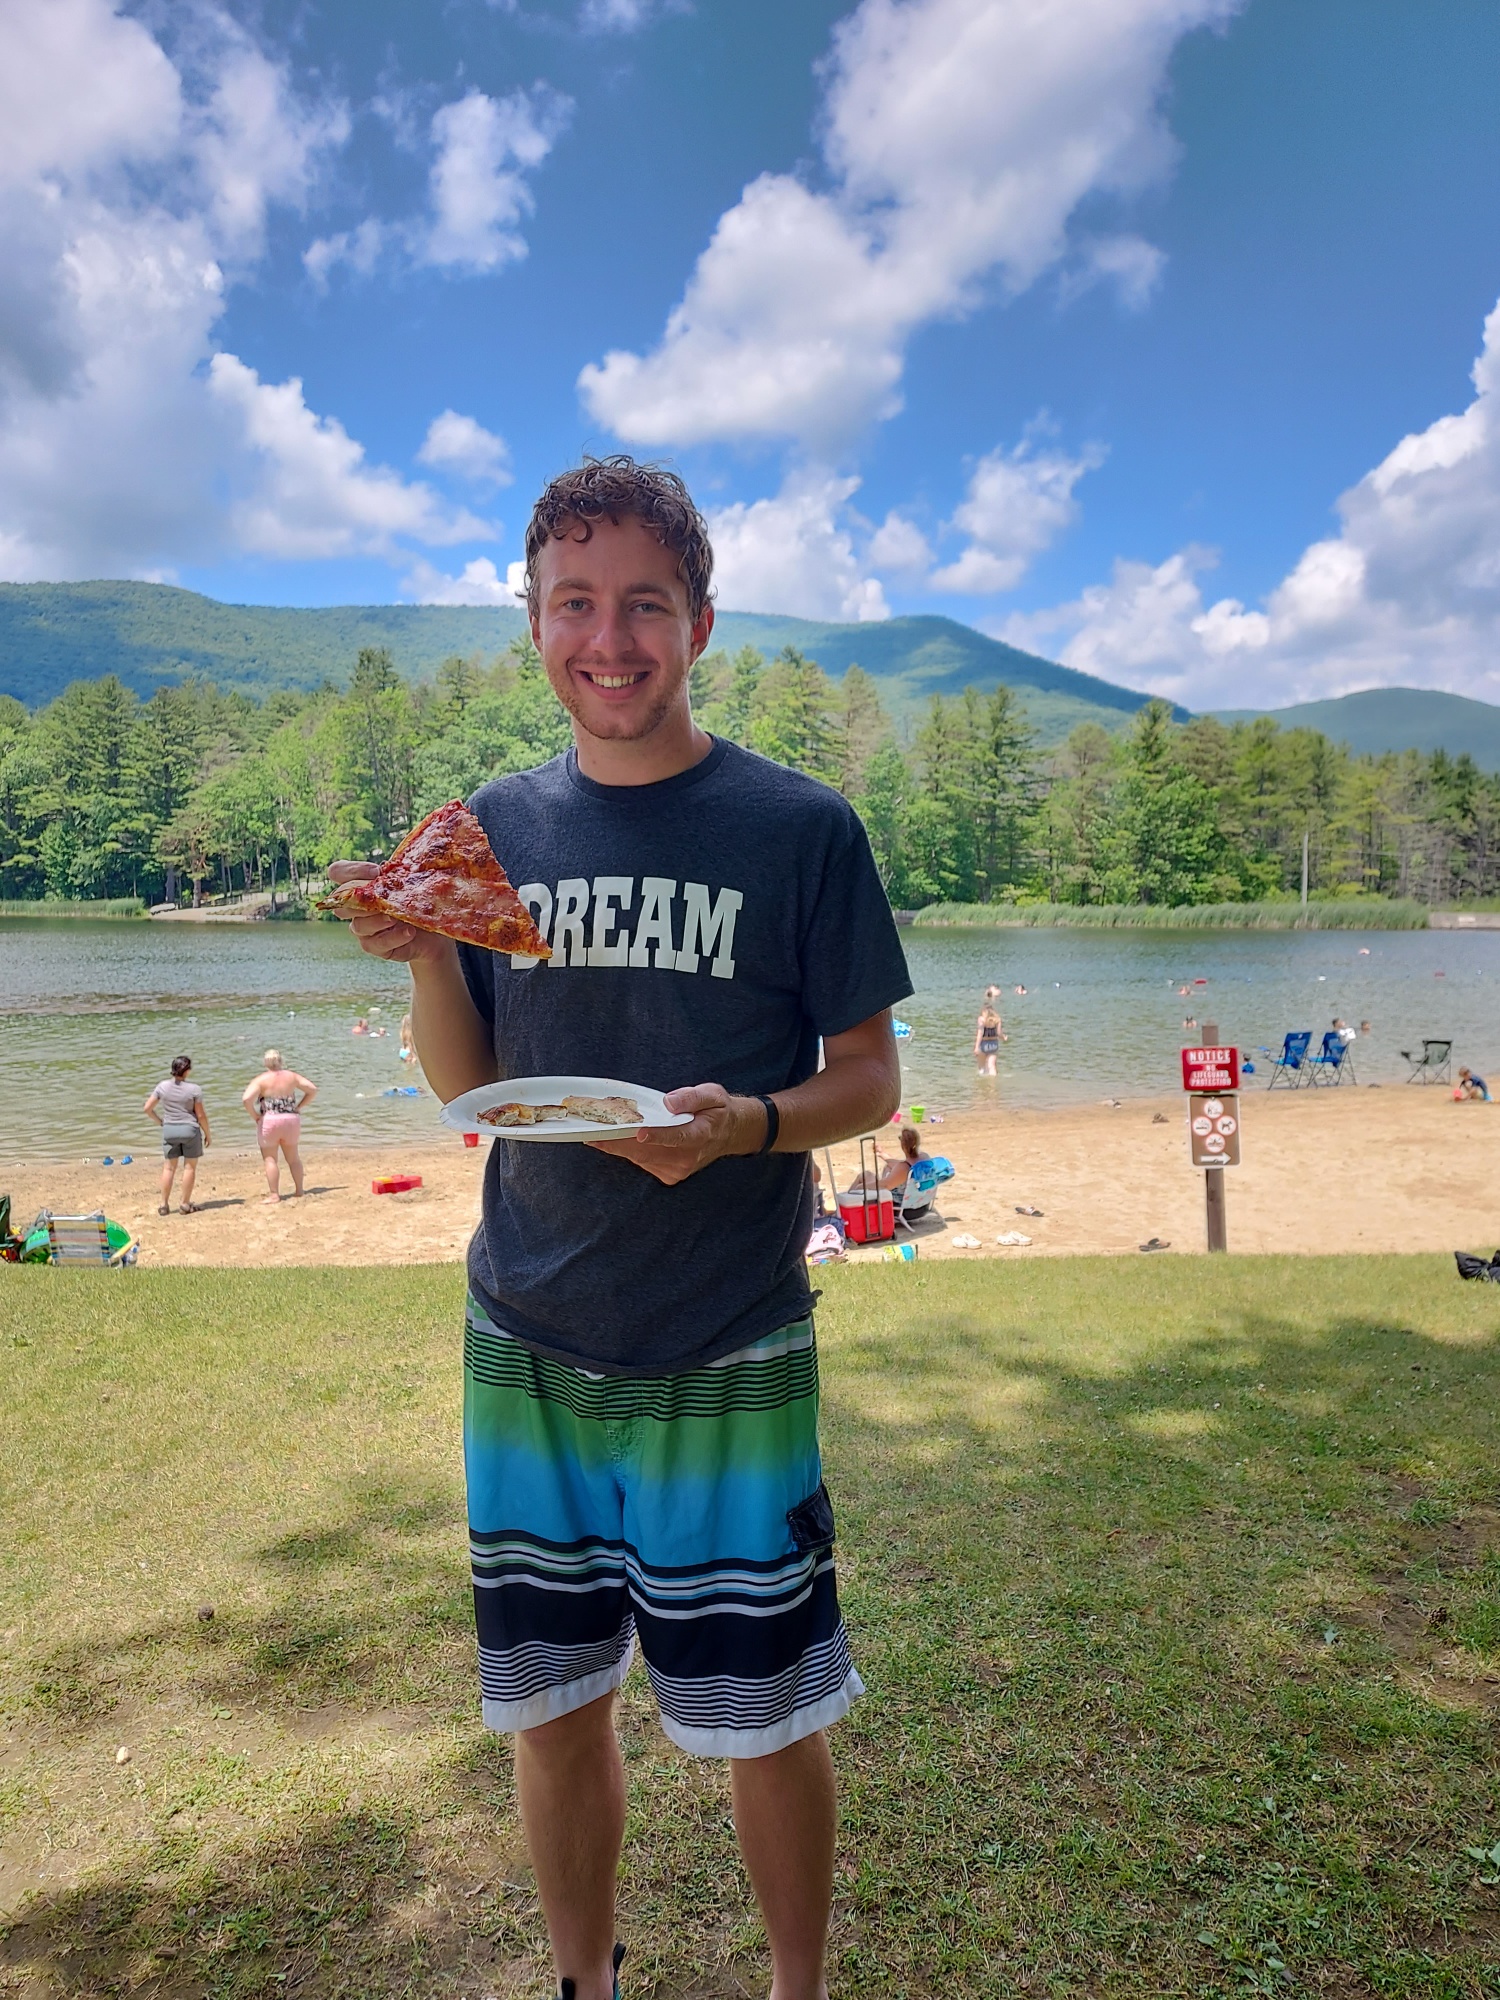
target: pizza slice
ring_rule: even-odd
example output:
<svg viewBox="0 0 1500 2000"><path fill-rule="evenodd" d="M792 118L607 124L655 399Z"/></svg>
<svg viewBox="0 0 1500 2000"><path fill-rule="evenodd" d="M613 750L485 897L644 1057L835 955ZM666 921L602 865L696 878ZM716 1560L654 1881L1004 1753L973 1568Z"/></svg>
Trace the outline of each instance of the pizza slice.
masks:
<svg viewBox="0 0 1500 2000"><path fill-rule="evenodd" d="M365 913L383 914L416 928L503 953L548 959L552 953L526 905L520 900L477 818L456 800L435 810L409 832L371 880L342 885L321 905L346 918Z"/></svg>
<svg viewBox="0 0 1500 2000"><path fill-rule="evenodd" d="M563 1098L561 1109L565 1115L603 1125L634 1125L642 1122L640 1110L635 1101L621 1096L596 1097L572 1095Z"/></svg>

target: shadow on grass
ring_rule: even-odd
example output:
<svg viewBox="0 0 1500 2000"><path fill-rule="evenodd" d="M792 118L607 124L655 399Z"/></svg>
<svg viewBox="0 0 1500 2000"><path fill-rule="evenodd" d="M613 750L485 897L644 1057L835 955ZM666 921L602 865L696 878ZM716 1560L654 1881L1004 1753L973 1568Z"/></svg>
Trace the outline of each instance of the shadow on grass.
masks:
<svg viewBox="0 0 1500 2000"><path fill-rule="evenodd" d="M490 1902L476 1906L469 1878L424 1856L418 1827L410 1814L362 1810L316 1816L236 1852L201 1855L189 1836L169 1836L141 1848L130 1867L57 1895L34 1898L10 1925L0 1925L0 1974L30 1976L37 1994L91 1996L125 1992L159 1995L401 1995L445 1990L460 1967L477 1976L514 1964L535 1982L537 1929L532 1898L498 1892Z"/></svg>
<svg viewBox="0 0 1500 2000"><path fill-rule="evenodd" d="M1247 1310L1094 1370L1014 1315L928 1310L909 1296L897 1334L836 1332L825 1358L827 1452L852 1634L871 1692L835 1738L846 1793L834 1941L836 1990L924 1995L953 1990L1221 1996L1294 1991L1459 2000L1492 1992L1500 1908L1464 1850L1500 1837L1491 1682L1449 1651L1495 1594L1491 1410L1500 1374L1494 1344L1454 1347L1390 1315L1304 1318ZM189 1692L270 1707L336 1699L356 1711L399 1690L434 1717L434 1751L411 1794L389 1807L301 1818L210 1860L171 1830L81 1888L33 1898L0 1945L0 1963L51 1995L396 1995L538 1987L539 1918L524 1893L472 1894L483 1840L515 1837L503 1750L437 1744L436 1727L468 1675L471 1643L460 1524L448 1497L370 1487L336 1519L314 1522L258 1552L272 1603L252 1616L225 1606L209 1627L144 1629L113 1655ZM720 1794L686 1782L675 1753L643 1740L630 1760L633 1832L623 1911L634 1954L678 1992L741 1994L745 1939L707 1946L714 1894L732 1897ZM447 1841L440 1864L424 1842L466 1807L490 1830ZM1386 1616L1399 1588L1412 1617Z"/></svg>
<svg viewBox="0 0 1500 2000"><path fill-rule="evenodd" d="M75 1642L38 1662L30 1699L57 1724L91 1726L106 1717L132 1688L148 1693L165 1685L204 1702L232 1702L268 1712L337 1700L358 1705L419 1701L432 1695L434 1678L452 1679L455 1646L472 1651L472 1628L462 1509L451 1496L372 1483L354 1492L340 1518L303 1528L259 1549L252 1558L271 1587L269 1604L252 1607L221 1591L207 1618L190 1611L143 1625L110 1642Z"/></svg>

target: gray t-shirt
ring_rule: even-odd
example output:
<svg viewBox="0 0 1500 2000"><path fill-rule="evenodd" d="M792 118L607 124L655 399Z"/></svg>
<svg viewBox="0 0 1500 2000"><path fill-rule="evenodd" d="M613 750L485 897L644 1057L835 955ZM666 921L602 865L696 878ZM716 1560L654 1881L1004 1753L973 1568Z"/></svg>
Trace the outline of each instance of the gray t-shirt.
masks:
<svg viewBox="0 0 1500 2000"><path fill-rule="evenodd" d="M591 1074L662 1089L715 1081L733 1093L769 1093L805 1081L817 1068L819 1039L854 1027L912 992L897 930L858 815L832 789L720 739L697 766L657 785L605 788L580 773L574 753L483 786L469 803L554 951L545 964L462 945L459 954L474 1005L492 1024L500 1076ZM700 1366L806 1314L812 1303L804 1256L813 1213L809 1156L789 1153L720 1159L673 1188L627 1161L580 1146L497 1141L492 1144L468 1271L473 1292L495 1322L537 1350L604 1373L647 1374Z"/></svg>
<svg viewBox="0 0 1500 2000"><path fill-rule="evenodd" d="M169 1079L159 1082L154 1092L166 1136L178 1136L200 1129L195 1108L203 1102L203 1094L199 1086L191 1080Z"/></svg>

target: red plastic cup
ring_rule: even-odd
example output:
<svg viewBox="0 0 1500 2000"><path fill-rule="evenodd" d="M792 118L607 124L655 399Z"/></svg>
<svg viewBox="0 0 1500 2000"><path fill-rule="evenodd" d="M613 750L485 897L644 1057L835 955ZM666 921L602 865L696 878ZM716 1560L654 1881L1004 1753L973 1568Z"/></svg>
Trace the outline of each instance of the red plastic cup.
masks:
<svg viewBox="0 0 1500 2000"><path fill-rule="evenodd" d="M476 1133L466 1132L462 1135L464 1146L472 1148L476 1148L479 1143L479 1135Z"/></svg>

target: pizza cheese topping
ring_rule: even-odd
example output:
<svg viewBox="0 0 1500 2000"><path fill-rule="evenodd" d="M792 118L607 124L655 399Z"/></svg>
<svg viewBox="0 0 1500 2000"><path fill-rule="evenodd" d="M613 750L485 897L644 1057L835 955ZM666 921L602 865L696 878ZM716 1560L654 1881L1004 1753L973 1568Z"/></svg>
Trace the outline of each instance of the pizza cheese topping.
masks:
<svg viewBox="0 0 1500 2000"><path fill-rule="evenodd" d="M517 895L478 819L456 800L435 810L406 836L371 880L341 886L323 905L348 918L363 913L384 914L416 928L503 953L546 959L552 955L528 908Z"/></svg>
<svg viewBox="0 0 1500 2000"><path fill-rule="evenodd" d="M581 1120L601 1125L638 1125L643 1122L639 1108L634 1100L618 1096L601 1098L574 1095L565 1097L558 1105L529 1105L516 1102L508 1102L488 1107L477 1113L477 1122L504 1129L562 1120Z"/></svg>

